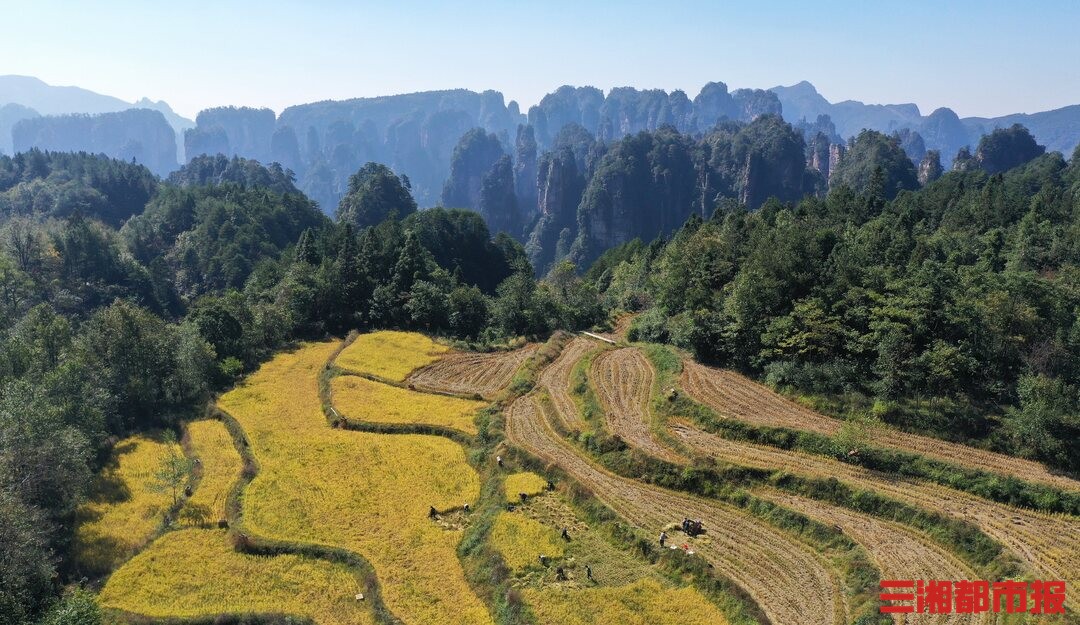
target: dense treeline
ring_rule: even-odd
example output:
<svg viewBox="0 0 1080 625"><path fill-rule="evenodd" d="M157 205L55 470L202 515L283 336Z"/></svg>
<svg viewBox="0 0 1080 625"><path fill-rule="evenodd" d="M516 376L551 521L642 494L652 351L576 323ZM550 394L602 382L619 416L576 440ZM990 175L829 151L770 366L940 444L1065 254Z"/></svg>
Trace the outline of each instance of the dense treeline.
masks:
<svg viewBox="0 0 1080 625"><path fill-rule="evenodd" d="M152 427L173 427L179 419L201 409L210 392L226 386L286 342L372 326L411 328L489 344L511 337L595 324L602 314L596 292L568 268L549 283L537 283L521 245L504 235L492 238L482 218L474 212L438 209L417 213L407 183L381 165L369 164L355 175L334 223L296 189L288 172L241 159L198 158L163 184L142 167L87 154L58 154L34 151L0 160L0 539L6 556L0 564L0 611L14 623L33 622L50 607L63 580L73 515L115 438ZM54 609L69 612L86 609L87 594L76 594Z"/></svg>
<svg viewBox="0 0 1080 625"><path fill-rule="evenodd" d="M826 406L839 413L853 407L902 426L961 440L977 439L1010 454L1019 452L1072 471L1080 469L1080 253L1080 151L1068 162L1053 152L1005 173L953 172L918 192L901 191L894 200L881 167L870 172L864 193L839 185L824 198L810 197L796 204L771 201L756 213L725 205L706 222L694 215L668 243L631 244L608 251L589 271L610 306L644 311L631 330L633 339L669 342L691 349L699 358L761 375L772 384L829 400Z"/></svg>

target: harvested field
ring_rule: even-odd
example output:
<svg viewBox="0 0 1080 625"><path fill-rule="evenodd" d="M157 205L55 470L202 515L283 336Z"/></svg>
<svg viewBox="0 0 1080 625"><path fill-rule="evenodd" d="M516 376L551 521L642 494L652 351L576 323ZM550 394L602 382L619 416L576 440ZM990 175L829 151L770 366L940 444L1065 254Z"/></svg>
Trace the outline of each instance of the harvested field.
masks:
<svg viewBox="0 0 1080 625"><path fill-rule="evenodd" d="M537 351L539 344L531 344L519 349L489 353L457 352L445 356L436 361L413 372L405 381L412 387L421 390L469 395L476 394L489 399L509 384L515 373L525 360Z"/></svg>
<svg viewBox="0 0 1080 625"><path fill-rule="evenodd" d="M676 589L664 586L654 580L649 579L618 587L567 589L552 587L541 590L527 589L523 594L526 602L537 616L537 622L541 625L727 625L728 621L719 610L694 588Z"/></svg>
<svg viewBox="0 0 1080 625"><path fill-rule="evenodd" d="M653 434L650 426L652 418L649 404L656 376L651 364L637 348L628 347L604 352L598 355L591 365L590 377L604 411L605 424L610 432L617 435L630 445L636 447L657 458L676 463L686 462L683 458L660 443Z"/></svg>
<svg viewBox="0 0 1080 625"><path fill-rule="evenodd" d="M231 436L222 421L204 420L188 423L187 430L192 454L199 460L199 469L201 476L197 487L192 495L185 503L180 515L182 521L196 525L216 522L225 518L225 501L230 488L239 475L242 467L241 457L236 450Z"/></svg>
<svg viewBox="0 0 1080 625"><path fill-rule="evenodd" d="M530 566L539 566L539 556L543 555L549 558L560 558L565 552L565 543L557 531L519 513L513 512L501 512L496 519L491 536L492 546L502 554L508 566L513 569L520 569Z"/></svg>
<svg viewBox="0 0 1080 625"><path fill-rule="evenodd" d="M344 565L295 555L257 556L235 552L223 530L187 529L167 533L113 574L100 594L101 606L155 618L204 619L224 614L235 615L276 613L309 618L321 625L365 625L374 623L370 602L357 601L355 596L364 586Z"/></svg>
<svg viewBox="0 0 1080 625"><path fill-rule="evenodd" d="M447 438L423 435L389 435L331 429L321 411L317 378L338 346L334 341L304 345L290 353L279 354L218 401L220 406L240 423L261 469L242 496L244 525L252 534L285 541L299 541L343 548L364 556L374 567L387 608L404 623L490 624L490 616L467 582L455 551L462 532L447 530L427 518L430 505L444 511L478 499L480 484L476 472L467 464L463 448Z"/></svg>
<svg viewBox="0 0 1080 625"><path fill-rule="evenodd" d="M523 493L530 496L539 494L546 490L547 486L547 481L537 474L530 472L519 472L507 476L504 485L505 496L507 503L514 503L520 501L520 494Z"/></svg>
<svg viewBox="0 0 1080 625"><path fill-rule="evenodd" d="M938 485L896 477L824 457L729 440L683 422L674 422L671 427L672 434L691 450L729 463L767 469L780 469L796 474L820 478L833 477L852 486L874 491L903 503L970 522L1012 551L1041 578L1050 579L1080 580L1080 519L1071 516L1046 514L1004 505Z"/></svg>
<svg viewBox="0 0 1080 625"><path fill-rule="evenodd" d="M771 389L735 372L708 367L685 358L680 386L695 399L710 407L720 415L758 425L811 431L831 436L839 432L842 422L811 410L778 394ZM1015 476L1022 479L1045 484L1072 491L1080 491L1080 482L1054 473L1039 463L928 437L907 433L888 427L874 429L871 435L871 442L876 445L895 448L948 462L958 466L979 469L987 472Z"/></svg>
<svg viewBox="0 0 1080 625"><path fill-rule="evenodd" d="M369 375L394 382L402 382L415 369L428 365L449 351L448 347L435 342L428 337L418 333L394 331L378 331L360 335L340 353L335 362L340 367L349 371L365 375Z"/></svg>
<svg viewBox="0 0 1080 625"><path fill-rule="evenodd" d="M171 492L155 492L151 485L154 473L159 469L164 458L170 453L181 453L178 445L164 443L149 436L139 435L122 440L114 446L109 463L96 478L87 502L77 509L73 551L73 558L77 568L89 576L108 572L129 558L157 532L172 501Z"/></svg>
<svg viewBox="0 0 1080 625"><path fill-rule="evenodd" d="M665 490L613 475L583 458L553 430L532 396L525 396L512 403L507 415L507 434L513 443L545 461L555 464L629 522L655 535L668 525L685 517L703 520L707 534L694 540L675 533L671 543L689 543L719 570L751 595L774 625L817 624L839 623L845 620L845 610L838 583L825 562L805 545L731 506Z"/></svg>
<svg viewBox="0 0 1080 625"><path fill-rule="evenodd" d="M632 323L637 314L633 313L624 313L616 319L611 332L603 333L599 333L600 336L616 342L627 341L627 334Z"/></svg>
<svg viewBox="0 0 1080 625"><path fill-rule="evenodd" d="M333 405L341 416L371 423L396 424L426 424L451 428L474 435L477 429L474 419L476 412L486 405L482 402L435 394L420 393L353 375L341 375L333 378L331 382Z"/></svg>
<svg viewBox="0 0 1080 625"><path fill-rule="evenodd" d="M581 336L576 336L568 343L555 361L541 372L539 379L539 384L548 394L554 405L559 418L567 429L580 430L585 425L570 392L571 374L575 364L589 352L597 347L598 341Z"/></svg>
<svg viewBox="0 0 1080 625"><path fill-rule="evenodd" d="M959 580L979 578L972 569L937 545L930 539L899 524L885 521L841 507L779 491L761 489L754 492L755 495L801 513L824 524L834 525L865 548L879 569L883 579ZM987 624L993 622L992 613L978 614L925 614L905 619L903 615L896 615L895 622L899 624L942 625L964 625Z"/></svg>

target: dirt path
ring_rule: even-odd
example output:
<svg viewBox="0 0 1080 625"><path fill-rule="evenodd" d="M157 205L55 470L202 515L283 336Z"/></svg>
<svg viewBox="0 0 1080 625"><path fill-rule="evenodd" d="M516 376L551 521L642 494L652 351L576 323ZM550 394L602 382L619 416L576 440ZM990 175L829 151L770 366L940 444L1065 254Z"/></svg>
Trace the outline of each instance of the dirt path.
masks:
<svg viewBox="0 0 1080 625"><path fill-rule="evenodd" d="M431 364L417 370L408 376L406 383L419 390L442 392L467 395L478 394L489 399L509 384L515 373L524 361L537 351L539 344L531 344L516 350L487 353L457 352L448 355Z"/></svg>
<svg viewBox="0 0 1080 625"><path fill-rule="evenodd" d="M617 318L611 332L605 333L599 335L616 342L626 341L629 328L637 314L635 313L624 313Z"/></svg>
<svg viewBox="0 0 1080 625"><path fill-rule="evenodd" d="M806 408L735 372L707 367L686 358L680 386L695 399L707 405L723 417L733 418L759 425L811 431L827 435L834 435L839 431L842 422ZM1080 491L1080 481L1055 474L1039 463L932 438L908 433L887 427L874 430L871 441L875 444L903 450L942 460L963 467L970 467L997 474L1010 474L1029 481L1052 485L1070 491Z"/></svg>
<svg viewBox="0 0 1080 625"><path fill-rule="evenodd" d="M837 506L775 490L761 489L753 491L755 495L806 515L822 523L836 526L855 541L864 546L878 566L884 579L949 580L978 579L974 571L960 560L936 545L928 538L897 523L888 522ZM915 618L896 615L896 623L904 625L917 623L921 625L985 625L993 622L991 613L978 614L963 614L919 615Z"/></svg>
<svg viewBox="0 0 1080 625"><path fill-rule="evenodd" d="M627 443L663 460L684 464L686 460L657 441L650 430L651 414L649 403L655 379L655 373L647 358L636 348L629 347L604 352L597 356L591 367L590 378L594 385L604 412L605 424L609 431L619 436Z"/></svg>
<svg viewBox="0 0 1080 625"><path fill-rule="evenodd" d="M532 396L525 396L514 402L507 411L507 431L510 441L545 461L556 465L632 524L655 534L669 524L687 517L703 520L708 534L702 539L689 539L677 532L672 532L672 543L688 542L719 570L751 595L774 625L843 623L845 611L838 584L822 558L794 539L731 506L672 492L613 475L583 458L553 430Z"/></svg>
<svg viewBox="0 0 1080 625"><path fill-rule="evenodd" d="M539 377L539 386L547 392L553 403L559 418L567 429L576 430L582 429L585 424L570 393L570 377L575 364L589 352L601 343L582 336L576 336L565 346L560 354L553 363L542 371Z"/></svg>
<svg viewBox="0 0 1080 625"><path fill-rule="evenodd" d="M1080 580L1080 519L1064 515L1052 515L1007 506L938 485L900 478L819 456L729 440L684 422L673 422L670 429L673 435L690 449L730 463L768 469L781 469L797 474L815 477L833 477L850 485L875 491L902 502L970 522L1012 551L1043 579Z"/></svg>

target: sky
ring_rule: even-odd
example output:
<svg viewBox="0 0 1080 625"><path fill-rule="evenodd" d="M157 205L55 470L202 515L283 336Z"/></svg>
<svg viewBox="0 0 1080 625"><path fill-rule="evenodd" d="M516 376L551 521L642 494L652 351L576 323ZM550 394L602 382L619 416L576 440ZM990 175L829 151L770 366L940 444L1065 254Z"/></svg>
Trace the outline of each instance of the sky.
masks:
<svg viewBox="0 0 1080 625"><path fill-rule="evenodd" d="M692 98L707 81L723 81L731 88L766 88L810 80L829 101L853 99L869 103L916 103L925 114L946 105L962 116L989 116L1045 110L1080 103L1080 1L1044 0L1033 4L993 0L814 2L730 2L565 0L453 2L398 0L377 2L314 0L299 2L100 0L79 2L0 0L0 74L32 75L54 85L74 85L131 101L144 97L167 101L177 112L192 118L203 108L224 105L266 106L278 112L291 104L449 88L496 89L524 110L561 85L682 89Z"/></svg>

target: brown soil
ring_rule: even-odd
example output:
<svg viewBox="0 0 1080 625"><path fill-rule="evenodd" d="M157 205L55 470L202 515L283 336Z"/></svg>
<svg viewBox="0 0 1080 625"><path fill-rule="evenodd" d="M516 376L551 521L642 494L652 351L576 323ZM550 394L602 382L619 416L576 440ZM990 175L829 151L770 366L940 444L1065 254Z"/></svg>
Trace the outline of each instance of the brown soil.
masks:
<svg viewBox="0 0 1080 625"><path fill-rule="evenodd" d="M657 441L650 430L651 414L649 403L655 379L655 373L648 359L636 348L628 347L602 353L594 360L590 373L590 379L593 383L604 411L606 427L626 442L656 457L671 462L685 464L686 460Z"/></svg>
<svg viewBox="0 0 1080 625"><path fill-rule="evenodd" d="M809 409L781 396L772 390L735 372L707 367L686 358L681 383L682 388L695 399L709 406L721 416L759 425L811 431L831 436L839 432L842 422ZM1025 480L1051 485L1069 491L1080 491L1080 482L1066 476L1055 474L1039 463L928 437L907 433L888 427L878 427L871 432L871 442L876 445L890 447L942 460L963 467L969 467L1004 475L1012 475Z"/></svg>
<svg viewBox="0 0 1080 625"><path fill-rule="evenodd" d="M670 544L687 544L751 595L774 625L794 625L804 623L839 623L845 621L845 609L838 583L821 557L798 541L731 506L657 488L614 475L583 458L554 431L532 396L525 396L515 401L507 411L507 432L511 442L545 461L556 465L632 524L657 535L665 527L686 517L701 519L706 529L706 535L692 539L678 533L671 533Z"/></svg>
<svg viewBox="0 0 1080 625"><path fill-rule="evenodd" d="M405 383L419 390L468 395L477 394L489 399L509 384L515 373L525 360L535 353L540 345L531 344L516 350L487 353L457 352L448 355L431 364L421 368L409 375Z"/></svg>

